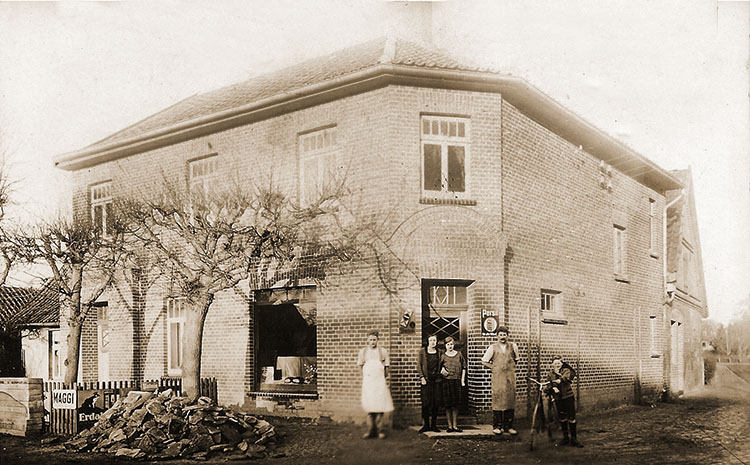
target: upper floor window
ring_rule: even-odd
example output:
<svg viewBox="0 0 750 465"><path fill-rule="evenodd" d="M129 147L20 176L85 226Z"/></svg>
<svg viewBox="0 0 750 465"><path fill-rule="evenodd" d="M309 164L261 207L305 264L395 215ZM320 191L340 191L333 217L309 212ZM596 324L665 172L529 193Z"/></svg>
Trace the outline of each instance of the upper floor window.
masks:
<svg viewBox="0 0 750 465"><path fill-rule="evenodd" d="M330 183L336 181L338 148L336 127L327 128L304 134L299 136L300 172L300 201L302 206L307 206L313 203L325 189L330 188Z"/></svg>
<svg viewBox="0 0 750 465"><path fill-rule="evenodd" d="M178 376L182 374L183 354L183 345L185 317L185 298L170 298L167 302L167 347L168 375L173 376Z"/></svg>
<svg viewBox="0 0 750 465"><path fill-rule="evenodd" d="M199 195L204 196L212 191L216 186L218 175L218 156L214 155L189 162L189 191L191 195Z"/></svg>
<svg viewBox="0 0 750 465"><path fill-rule="evenodd" d="M446 196L457 198L465 198L468 194L469 174L470 120L466 118L437 116L422 116L421 146L422 150L422 194L427 197Z"/></svg>
<svg viewBox="0 0 750 465"><path fill-rule="evenodd" d="M625 228L615 224L613 229L614 235L614 273L616 277L625 277L626 273L626 247Z"/></svg>
<svg viewBox="0 0 750 465"><path fill-rule="evenodd" d="M111 180L91 187L90 191L91 197L91 215L94 226L101 231L103 235L108 235L111 233L112 221L112 205Z"/></svg>

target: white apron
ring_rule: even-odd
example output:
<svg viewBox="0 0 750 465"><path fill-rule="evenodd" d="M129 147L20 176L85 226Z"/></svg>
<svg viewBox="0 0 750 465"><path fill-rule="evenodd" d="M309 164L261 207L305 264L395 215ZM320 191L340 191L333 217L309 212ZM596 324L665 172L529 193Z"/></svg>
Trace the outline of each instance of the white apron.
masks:
<svg viewBox="0 0 750 465"><path fill-rule="evenodd" d="M384 375L384 364L377 358L367 358L362 369L363 376L362 381L362 406L365 412L371 413L392 412L394 409L391 397Z"/></svg>

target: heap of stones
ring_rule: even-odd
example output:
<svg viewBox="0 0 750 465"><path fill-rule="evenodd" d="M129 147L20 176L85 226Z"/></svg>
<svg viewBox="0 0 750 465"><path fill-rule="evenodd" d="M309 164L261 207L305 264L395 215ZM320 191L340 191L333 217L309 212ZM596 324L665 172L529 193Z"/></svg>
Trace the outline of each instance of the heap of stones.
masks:
<svg viewBox="0 0 750 465"><path fill-rule="evenodd" d="M126 397L120 397L112 407L102 414L94 426L80 433L65 444L66 448L77 452L90 451L134 458L164 459L182 457L204 459L210 454L228 453L234 458L263 458L269 455L276 437L273 426L266 421L253 416L234 412L214 404L210 398L202 397L189 406L186 398L175 396L170 389L158 394L141 391L130 391Z"/></svg>

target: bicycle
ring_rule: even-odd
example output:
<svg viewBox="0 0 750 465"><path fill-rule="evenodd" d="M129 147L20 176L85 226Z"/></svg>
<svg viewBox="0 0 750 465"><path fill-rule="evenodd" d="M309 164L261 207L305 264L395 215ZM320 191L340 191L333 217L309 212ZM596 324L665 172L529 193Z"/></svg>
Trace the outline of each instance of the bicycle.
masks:
<svg viewBox="0 0 750 465"><path fill-rule="evenodd" d="M542 407L542 411L544 411L543 399L542 401L545 386L550 384L550 382L541 382L533 378L529 377L527 378L539 386L539 391L534 409L533 410L529 440L529 450L533 452L537 415L541 404ZM550 401L548 405L548 417L553 419L556 410L555 405L554 397L550 396ZM546 427L550 440L552 440L552 436L551 421L546 426Z"/></svg>

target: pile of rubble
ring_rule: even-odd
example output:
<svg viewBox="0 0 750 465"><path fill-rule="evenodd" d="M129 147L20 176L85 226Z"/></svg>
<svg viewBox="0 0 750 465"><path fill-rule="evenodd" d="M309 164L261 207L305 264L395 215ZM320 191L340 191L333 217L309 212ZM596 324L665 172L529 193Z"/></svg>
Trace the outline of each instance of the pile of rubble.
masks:
<svg viewBox="0 0 750 465"><path fill-rule="evenodd" d="M214 404L208 397L200 397L193 405L187 405L187 398L175 396L170 389L158 394L141 391L130 391L126 397L119 398L114 405L100 416L96 424L88 430L84 430L65 444L66 448L75 451L94 451L135 458L166 459L175 457L206 458L209 453L227 453L236 458L264 458L272 452L268 449L277 438L273 426L266 421L253 416L234 412Z"/></svg>

